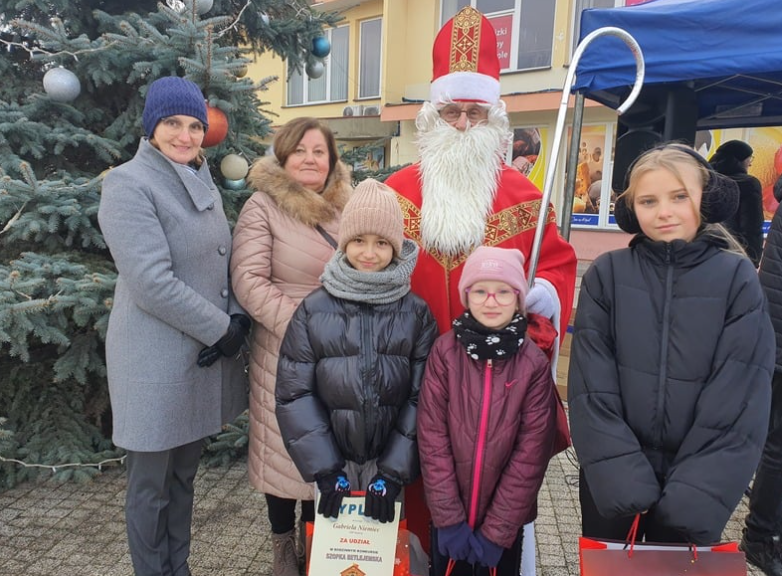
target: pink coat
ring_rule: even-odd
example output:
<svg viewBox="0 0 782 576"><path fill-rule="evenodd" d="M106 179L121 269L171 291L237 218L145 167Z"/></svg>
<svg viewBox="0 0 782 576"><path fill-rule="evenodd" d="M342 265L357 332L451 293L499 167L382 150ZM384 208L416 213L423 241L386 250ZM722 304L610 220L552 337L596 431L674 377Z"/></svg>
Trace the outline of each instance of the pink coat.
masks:
<svg viewBox="0 0 782 576"><path fill-rule="evenodd" d="M519 528L535 519L537 496L551 455L556 426L556 398L549 363L543 352L527 337L518 352L507 360L481 361L470 358L451 330L436 340L430 354L419 399L418 418L419 450L426 497L435 527L445 527L466 521L491 541L506 548L512 546Z"/></svg>
<svg viewBox="0 0 782 576"><path fill-rule="evenodd" d="M286 498L312 500L314 495L313 486L304 482L285 449L275 415L275 384L279 349L289 321L301 300L320 285L319 276L335 251L314 227L318 223L337 240L340 213L351 193L349 169L339 161L321 195L305 189L292 180L274 157L265 157L254 163L247 180L255 191L243 208L234 231L231 276L236 299L253 319L250 371L250 428L248 465L250 482L258 491Z"/></svg>

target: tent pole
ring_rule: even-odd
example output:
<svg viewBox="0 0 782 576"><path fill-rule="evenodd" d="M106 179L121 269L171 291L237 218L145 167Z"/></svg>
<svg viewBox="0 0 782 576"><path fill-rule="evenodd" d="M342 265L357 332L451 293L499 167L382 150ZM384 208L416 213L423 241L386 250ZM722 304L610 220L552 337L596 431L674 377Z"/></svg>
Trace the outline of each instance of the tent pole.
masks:
<svg viewBox="0 0 782 576"><path fill-rule="evenodd" d="M575 184L576 180L579 156L579 145L581 138L585 97L583 92L577 92L575 96L573 123L570 145L567 158L566 171L566 178L564 190L562 210L560 211L561 218L560 235L569 242L571 229Z"/></svg>

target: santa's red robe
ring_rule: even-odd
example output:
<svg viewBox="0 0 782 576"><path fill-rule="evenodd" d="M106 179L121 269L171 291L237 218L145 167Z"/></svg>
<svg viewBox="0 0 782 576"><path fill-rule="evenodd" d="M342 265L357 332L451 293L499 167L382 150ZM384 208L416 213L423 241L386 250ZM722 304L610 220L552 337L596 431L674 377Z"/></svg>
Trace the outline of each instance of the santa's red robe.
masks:
<svg viewBox="0 0 782 576"><path fill-rule="evenodd" d="M405 235L415 241L421 249L416 267L412 276L412 290L426 301L438 323L441 334L451 329L451 322L464 311L458 292L458 283L468 254L460 254L452 258L434 250L426 251L422 245L420 226L422 197L419 165L415 164L393 174L385 182L397 192L404 216ZM542 194L528 179L516 170L504 165L500 174L499 185L491 213L487 219L484 246L519 249L525 257L525 272L528 266L540 209ZM554 211L550 210L548 216L535 278L547 280L556 292L561 310L559 326L560 334L564 334L572 308L576 275L576 257L573 248L558 234Z"/></svg>
<svg viewBox="0 0 782 576"><path fill-rule="evenodd" d="M464 312L458 292L458 285L468 253L450 257L435 250L423 249L420 228L422 198L420 164L415 164L393 174L385 182L397 192L404 217L405 235L416 242L421 249L416 267L412 275L412 290L427 302L437 322L441 334L451 329L451 321ZM525 272L528 268L542 197L541 192L524 176L513 168L503 165L499 178L499 184L492 210L487 220L484 245L519 249L525 257ZM573 247L559 235L553 210L548 215L535 277L546 281L550 292L555 291L559 301L559 334L565 333L572 308L575 286L577 260ZM407 488L405 499L408 528L420 537L425 548L429 550L429 514L424 498L422 481L418 480Z"/></svg>

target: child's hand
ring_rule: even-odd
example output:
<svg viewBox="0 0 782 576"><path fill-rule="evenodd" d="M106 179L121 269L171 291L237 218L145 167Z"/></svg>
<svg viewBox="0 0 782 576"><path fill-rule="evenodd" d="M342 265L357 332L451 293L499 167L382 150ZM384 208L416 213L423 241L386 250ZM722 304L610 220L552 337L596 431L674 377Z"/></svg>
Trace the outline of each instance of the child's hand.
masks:
<svg viewBox="0 0 782 576"><path fill-rule="evenodd" d="M470 551L466 560L469 564L474 565L478 565L484 553L483 547L478 540L474 531L470 538Z"/></svg>
<svg viewBox="0 0 782 576"><path fill-rule="evenodd" d="M350 494L350 484L345 475L344 471L339 471L317 478L316 481L321 494L318 505L318 513L328 518L338 518L340 507L343 497Z"/></svg>
<svg viewBox="0 0 782 576"><path fill-rule="evenodd" d="M481 564L488 567L496 567L505 549L488 539L478 530L476 533L476 538L479 544L482 549L482 553L478 559Z"/></svg>
<svg viewBox="0 0 782 576"><path fill-rule="evenodd" d="M442 555L455 560L466 560L472 549L470 542L473 537L473 532L467 523L463 521L458 524L438 529L438 549Z"/></svg>
<svg viewBox="0 0 782 576"><path fill-rule="evenodd" d="M401 490L401 486L385 477L381 474L377 474L372 479L367 487L365 501L364 514L383 523L393 521L395 516L395 501Z"/></svg>

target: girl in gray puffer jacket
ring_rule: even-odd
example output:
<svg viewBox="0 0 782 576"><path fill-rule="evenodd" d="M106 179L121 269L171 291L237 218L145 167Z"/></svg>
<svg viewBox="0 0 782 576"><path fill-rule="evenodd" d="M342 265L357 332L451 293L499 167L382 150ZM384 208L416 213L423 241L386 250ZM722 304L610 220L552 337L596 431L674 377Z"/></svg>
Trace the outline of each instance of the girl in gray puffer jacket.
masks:
<svg viewBox="0 0 782 576"><path fill-rule="evenodd" d="M361 182L345 207L341 218L338 250L326 266L321 279L323 286L305 298L294 314L283 341L277 370L276 413L285 445L304 480L317 482L319 490L318 514L337 518L342 498L352 490L366 490L364 513L384 523L395 518L395 503L403 487L416 479L420 472L416 430L416 414L420 385L427 357L438 329L425 301L410 292L410 279L419 250L411 240L403 240L403 216L392 189L372 179Z"/></svg>

